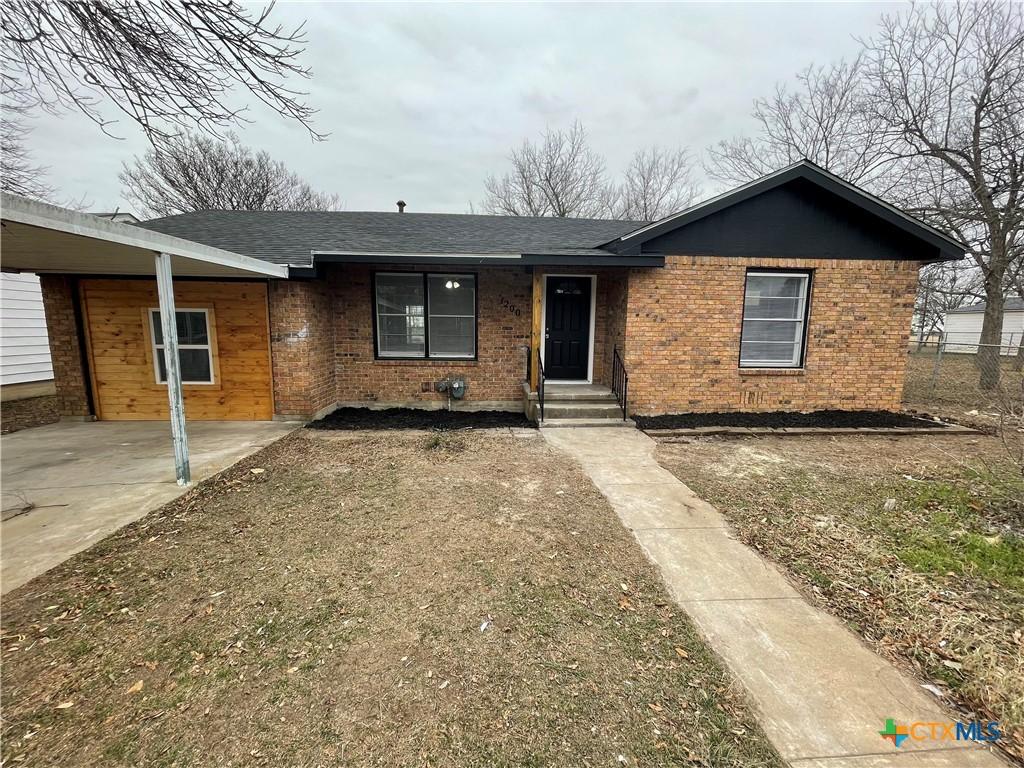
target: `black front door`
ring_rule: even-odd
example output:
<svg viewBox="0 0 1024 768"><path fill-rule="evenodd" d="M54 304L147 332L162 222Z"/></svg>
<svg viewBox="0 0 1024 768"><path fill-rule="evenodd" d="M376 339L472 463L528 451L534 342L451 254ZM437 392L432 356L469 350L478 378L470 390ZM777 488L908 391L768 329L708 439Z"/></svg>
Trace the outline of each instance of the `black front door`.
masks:
<svg viewBox="0 0 1024 768"><path fill-rule="evenodd" d="M545 352L544 370L547 378L558 380L587 380L588 368L590 333L591 278L587 277L570 277L548 276L546 285Z"/></svg>

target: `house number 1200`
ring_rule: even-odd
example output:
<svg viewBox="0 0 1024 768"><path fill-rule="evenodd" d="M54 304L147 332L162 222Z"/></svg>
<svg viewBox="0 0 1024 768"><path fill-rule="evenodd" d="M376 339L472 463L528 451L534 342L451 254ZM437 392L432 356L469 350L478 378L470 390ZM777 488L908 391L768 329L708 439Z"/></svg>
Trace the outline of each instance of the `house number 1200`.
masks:
<svg viewBox="0 0 1024 768"><path fill-rule="evenodd" d="M501 305L506 308L509 312L517 317L521 316L521 311L519 307L511 302L505 297L500 297L499 302L500 300Z"/></svg>

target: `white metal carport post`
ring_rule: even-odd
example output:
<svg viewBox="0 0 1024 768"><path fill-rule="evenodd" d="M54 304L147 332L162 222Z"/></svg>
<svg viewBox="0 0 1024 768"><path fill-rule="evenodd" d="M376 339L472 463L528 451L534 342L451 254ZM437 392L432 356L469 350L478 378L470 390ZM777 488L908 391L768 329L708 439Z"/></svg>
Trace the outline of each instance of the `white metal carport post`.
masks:
<svg viewBox="0 0 1024 768"><path fill-rule="evenodd" d="M167 253L155 253L155 263L167 379L172 439L174 450L176 475L178 485L187 485L191 483L189 458L178 351L178 343L171 263L171 256Z"/></svg>

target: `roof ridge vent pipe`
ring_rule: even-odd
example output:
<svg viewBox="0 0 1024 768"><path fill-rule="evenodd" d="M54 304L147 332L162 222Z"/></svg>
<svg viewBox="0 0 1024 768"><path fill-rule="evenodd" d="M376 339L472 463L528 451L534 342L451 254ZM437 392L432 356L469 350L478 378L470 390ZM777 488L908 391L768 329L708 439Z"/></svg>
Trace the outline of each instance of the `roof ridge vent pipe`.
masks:
<svg viewBox="0 0 1024 768"><path fill-rule="evenodd" d="M405 206L407 205L405 201L400 199L396 203L399 213L404 213Z"/></svg>

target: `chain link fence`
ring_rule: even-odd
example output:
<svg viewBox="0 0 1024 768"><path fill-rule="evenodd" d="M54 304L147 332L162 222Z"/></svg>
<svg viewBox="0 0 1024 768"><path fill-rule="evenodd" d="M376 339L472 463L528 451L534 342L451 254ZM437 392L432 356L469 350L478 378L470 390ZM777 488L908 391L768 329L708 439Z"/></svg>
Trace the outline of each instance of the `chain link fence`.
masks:
<svg viewBox="0 0 1024 768"><path fill-rule="evenodd" d="M907 373L904 391L904 403L906 407L956 419L966 419L993 427L1008 426L1018 430L1024 424L1024 355L1021 351L1021 341L1008 334L996 345L977 344L977 335L942 334L927 340L910 342Z"/></svg>

